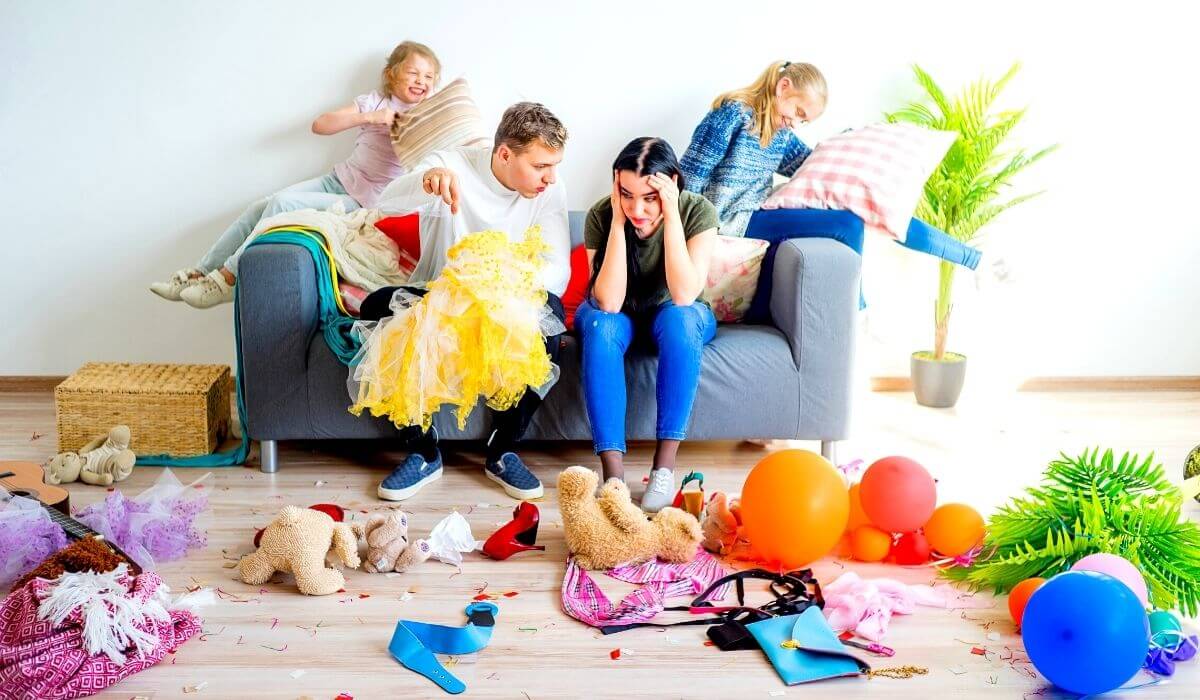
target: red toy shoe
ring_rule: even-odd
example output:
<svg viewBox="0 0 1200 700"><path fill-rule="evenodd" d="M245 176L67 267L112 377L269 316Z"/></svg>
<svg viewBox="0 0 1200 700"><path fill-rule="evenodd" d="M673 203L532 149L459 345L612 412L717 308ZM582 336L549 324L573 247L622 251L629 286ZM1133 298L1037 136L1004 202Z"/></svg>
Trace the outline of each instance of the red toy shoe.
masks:
<svg viewBox="0 0 1200 700"><path fill-rule="evenodd" d="M545 545L535 545L539 520L539 510L533 502L523 501L514 509L513 520L501 527L487 539L481 550L488 556L497 560L504 560L518 552L535 550L544 551Z"/></svg>

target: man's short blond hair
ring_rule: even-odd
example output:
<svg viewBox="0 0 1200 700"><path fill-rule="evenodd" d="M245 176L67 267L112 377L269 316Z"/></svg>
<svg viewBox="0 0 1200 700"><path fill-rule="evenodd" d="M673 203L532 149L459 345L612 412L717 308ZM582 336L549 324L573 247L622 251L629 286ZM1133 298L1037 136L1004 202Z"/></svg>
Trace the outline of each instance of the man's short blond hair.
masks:
<svg viewBox="0 0 1200 700"><path fill-rule="evenodd" d="M531 102L520 102L511 106L504 112L495 134L493 151L503 144L519 154L537 139L547 147L554 150L563 150L568 133L559 119L542 104Z"/></svg>

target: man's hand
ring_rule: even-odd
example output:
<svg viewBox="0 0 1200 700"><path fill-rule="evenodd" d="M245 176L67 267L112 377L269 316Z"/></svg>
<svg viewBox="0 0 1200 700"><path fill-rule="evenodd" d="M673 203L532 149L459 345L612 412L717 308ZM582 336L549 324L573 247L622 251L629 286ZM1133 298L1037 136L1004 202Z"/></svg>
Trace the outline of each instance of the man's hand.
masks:
<svg viewBox="0 0 1200 700"><path fill-rule="evenodd" d="M438 167L427 170L422 177L423 188L426 193L439 196L450 206L452 214L457 214L459 209L459 191L456 175L450 169Z"/></svg>

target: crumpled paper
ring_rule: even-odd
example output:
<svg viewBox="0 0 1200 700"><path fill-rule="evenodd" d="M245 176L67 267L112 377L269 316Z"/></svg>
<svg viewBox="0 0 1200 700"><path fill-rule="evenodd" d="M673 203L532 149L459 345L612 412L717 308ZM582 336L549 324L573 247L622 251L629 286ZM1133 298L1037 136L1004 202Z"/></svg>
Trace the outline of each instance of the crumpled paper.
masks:
<svg viewBox="0 0 1200 700"><path fill-rule="evenodd" d="M463 560L463 554L477 550L482 546L483 542L474 539L469 523L460 513L456 511L436 524L428 537L427 541L431 549L431 556L445 563L460 567Z"/></svg>

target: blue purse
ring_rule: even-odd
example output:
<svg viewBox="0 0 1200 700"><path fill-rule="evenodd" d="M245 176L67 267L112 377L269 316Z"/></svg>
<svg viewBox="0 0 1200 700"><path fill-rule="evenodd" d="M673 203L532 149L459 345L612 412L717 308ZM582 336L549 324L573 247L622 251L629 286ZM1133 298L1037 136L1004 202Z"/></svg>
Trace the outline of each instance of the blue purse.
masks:
<svg viewBox="0 0 1200 700"><path fill-rule="evenodd" d="M770 618L746 625L747 628L787 686L832 678L861 675L870 671L869 664L849 653L827 622L820 609L813 606L798 614Z"/></svg>

